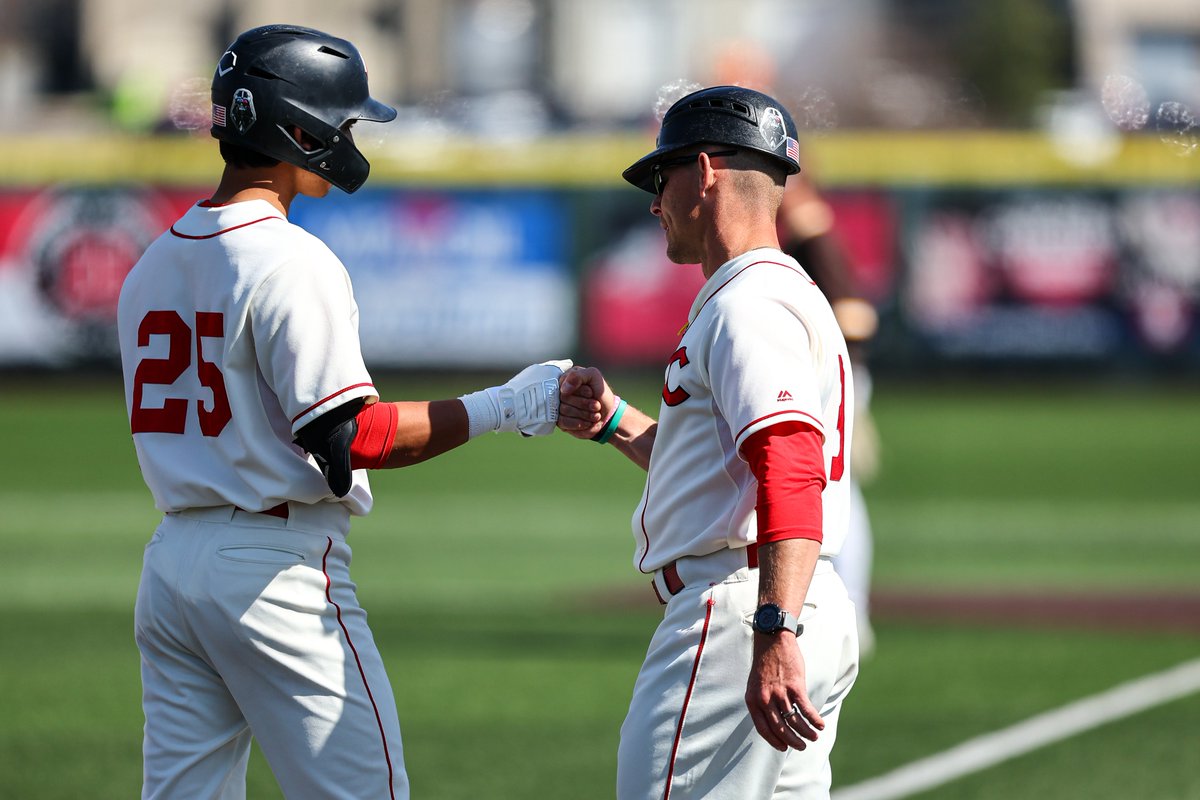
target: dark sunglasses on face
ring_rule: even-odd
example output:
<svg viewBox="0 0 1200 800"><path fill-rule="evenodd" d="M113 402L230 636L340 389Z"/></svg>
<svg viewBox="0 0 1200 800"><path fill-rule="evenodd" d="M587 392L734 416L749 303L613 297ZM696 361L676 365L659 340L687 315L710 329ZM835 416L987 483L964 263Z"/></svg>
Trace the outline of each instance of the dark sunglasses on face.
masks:
<svg viewBox="0 0 1200 800"><path fill-rule="evenodd" d="M658 162L652 169L652 184L656 194L660 196L667 181L662 172L664 168L695 162L701 153L693 153L664 159ZM703 151L711 158L736 155L739 151L731 149L711 152Z"/></svg>

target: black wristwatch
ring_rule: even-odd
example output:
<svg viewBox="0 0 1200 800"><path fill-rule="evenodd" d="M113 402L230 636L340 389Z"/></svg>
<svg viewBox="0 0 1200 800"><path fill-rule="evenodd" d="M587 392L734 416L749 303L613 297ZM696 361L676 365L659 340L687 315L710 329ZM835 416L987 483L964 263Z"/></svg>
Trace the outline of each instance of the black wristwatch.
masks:
<svg viewBox="0 0 1200 800"><path fill-rule="evenodd" d="M772 603L765 603L758 608L753 617L752 627L756 632L773 635L784 630L792 631L798 637L803 633L803 626L793 614Z"/></svg>

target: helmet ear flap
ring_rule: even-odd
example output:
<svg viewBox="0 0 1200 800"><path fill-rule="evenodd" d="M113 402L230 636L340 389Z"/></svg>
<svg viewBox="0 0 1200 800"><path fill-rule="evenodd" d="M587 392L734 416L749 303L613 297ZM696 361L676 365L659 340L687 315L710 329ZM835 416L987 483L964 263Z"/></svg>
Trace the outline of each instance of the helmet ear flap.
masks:
<svg viewBox="0 0 1200 800"><path fill-rule="evenodd" d="M297 128L302 132L301 140L296 140L290 131L281 124L279 129L287 139L292 149L292 158L282 159L320 176L348 193L352 193L362 186L368 178L370 165L354 143L353 138L341 127L335 127L312 115L298 109L293 109L288 127Z"/></svg>
<svg viewBox="0 0 1200 800"><path fill-rule="evenodd" d="M309 155L305 167L309 171L319 175L348 193L352 193L362 186L369 176L370 164L347 135L337 135L327 146Z"/></svg>

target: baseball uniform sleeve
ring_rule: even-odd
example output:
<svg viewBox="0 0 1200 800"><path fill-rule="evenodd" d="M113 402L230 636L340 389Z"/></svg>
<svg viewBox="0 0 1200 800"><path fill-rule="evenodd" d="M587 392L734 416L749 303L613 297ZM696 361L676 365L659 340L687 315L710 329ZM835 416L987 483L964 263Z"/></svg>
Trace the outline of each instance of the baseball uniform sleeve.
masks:
<svg viewBox="0 0 1200 800"><path fill-rule="evenodd" d="M757 541L761 544L793 538L808 538L819 542L823 540L822 494L826 481L821 437L811 426L791 420L759 430L747 438L742 448L742 453L757 481Z"/></svg>
<svg viewBox="0 0 1200 800"><path fill-rule="evenodd" d="M259 286L251 307L253 334L255 338L259 369L290 419L293 433L323 414L351 400L378 396L363 360L358 333L358 313L348 274L332 254L325 251L326 258L319 252L312 258L294 259L273 273Z"/></svg>
<svg viewBox="0 0 1200 800"><path fill-rule="evenodd" d="M714 338L707 365L715 401L739 452L747 437L762 429L784 422L794 421L809 425L823 437L824 430L813 349L814 341L798 310L788 302L744 291L722 299L715 322L721 328Z"/></svg>

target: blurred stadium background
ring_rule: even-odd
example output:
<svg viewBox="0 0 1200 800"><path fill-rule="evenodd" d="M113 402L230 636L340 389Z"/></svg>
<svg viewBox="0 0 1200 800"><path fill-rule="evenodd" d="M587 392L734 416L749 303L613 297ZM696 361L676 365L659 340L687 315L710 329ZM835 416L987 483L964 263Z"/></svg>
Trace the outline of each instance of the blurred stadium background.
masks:
<svg viewBox="0 0 1200 800"><path fill-rule="evenodd" d="M115 357L114 316L121 280L144 246L214 185L221 163L208 134L208 86L215 57L241 29L274 21L310 25L352 39L365 54L375 95L401 108L398 122L358 137L374 169L363 191L293 206L293 219L327 241L351 271L360 307L365 356L394 397L451 396L532 361L568 355L624 376L648 409L699 277L668 263L646 199L618 176L651 145L659 112L687 86L738 82L775 93L802 126L802 160L825 189L860 286L882 321L869 353L884 468L866 491L876 531L877 646L847 712L835 767L838 785L857 783L982 734L1200 655L1200 382L1200 17L1194 0L500 0L215 0L172 7L146 0L0 0L0 381L0 548L12 612L1 658L0 778L12 798L134 797L140 738L136 652L129 629L140 551L156 518L131 455ZM478 450L376 480L380 501L355 544L360 585L396 682L417 797L609 797L616 729L656 611L629 565L626 521L641 484L623 465L555 438L529 443L481 442ZM928 791L865 797L1200 798L1198 701L1195 695ZM536 475L553 463L542 483L507 491L495 486L498 463ZM254 762L251 797L275 797L263 763ZM473 769L463 770L463 721L470 721ZM543 507L549 519L530 523L526 507Z"/></svg>
<svg viewBox="0 0 1200 800"><path fill-rule="evenodd" d="M220 162L207 136L211 59L243 28L282 18L328 29L361 43L376 94L403 109L397 123L361 134L375 170L367 192L296 212L296 220L328 240L347 263L359 288L368 355L378 367L505 367L566 350L612 365L658 363L677 326L645 311L687 300L694 288L666 263L644 200L621 184L618 172L646 149L662 107L687 86L733 81L769 90L789 106L805 134L804 161L828 191L863 292L884 316L874 355L879 373L1016 365L1127 373L1182 373L1200 360L1195 312L1200 266L1200 19L1191 0L998 0L994 2L769 0L594 4L571 0L512 0L196 3L170 13L144 0L4 1L0 49L0 143L10 155L0 184L0 366L73 366L112 360L111 318L122 275L144 245L211 184Z"/></svg>

